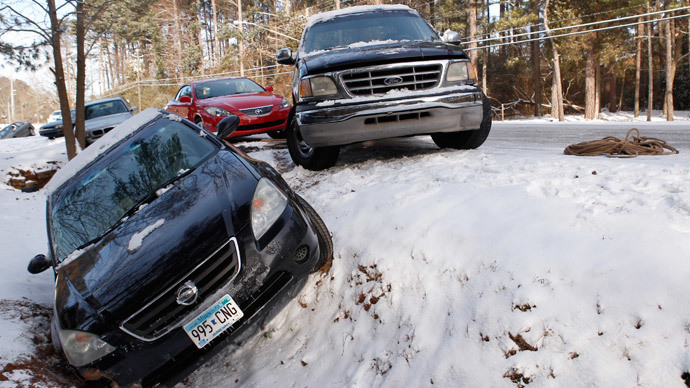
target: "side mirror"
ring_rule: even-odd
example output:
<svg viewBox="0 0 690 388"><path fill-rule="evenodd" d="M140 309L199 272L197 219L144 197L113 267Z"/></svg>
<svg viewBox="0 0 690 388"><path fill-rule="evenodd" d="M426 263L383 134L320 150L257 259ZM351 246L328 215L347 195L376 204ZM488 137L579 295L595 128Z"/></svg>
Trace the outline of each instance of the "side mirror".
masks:
<svg viewBox="0 0 690 388"><path fill-rule="evenodd" d="M179 98L179 102L182 103L191 103L192 101L191 97L189 96L182 96Z"/></svg>
<svg viewBox="0 0 690 388"><path fill-rule="evenodd" d="M282 48L277 51L276 56L276 60L279 64L290 65L295 64L295 59L293 56L292 50L288 48Z"/></svg>
<svg viewBox="0 0 690 388"><path fill-rule="evenodd" d="M273 92L274 90L273 86L268 86L264 88L266 89L265 90L268 92Z"/></svg>
<svg viewBox="0 0 690 388"><path fill-rule="evenodd" d="M459 33L455 31L451 30L446 30L442 36L442 41L448 43L457 44L461 42L461 37Z"/></svg>
<svg viewBox="0 0 690 388"><path fill-rule="evenodd" d="M130 112L132 112L132 113L137 111L140 108L137 106L133 106L130 108Z"/></svg>
<svg viewBox="0 0 690 388"><path fill-rule="evenodd" d="M224 118L217 124L217 132L216 136L222 140L229 136L237 130L240 121L239 117L235 115L231 115Z"/></svg>
<svg viewBox="0 0 690 388"><path fill-rule="evenodd" d="M50 260L43 254L39 254L32 258L28 265L27 269L29 273L33 274L37 274L43 272L49 268L50 268L52 264Z"/></svg>

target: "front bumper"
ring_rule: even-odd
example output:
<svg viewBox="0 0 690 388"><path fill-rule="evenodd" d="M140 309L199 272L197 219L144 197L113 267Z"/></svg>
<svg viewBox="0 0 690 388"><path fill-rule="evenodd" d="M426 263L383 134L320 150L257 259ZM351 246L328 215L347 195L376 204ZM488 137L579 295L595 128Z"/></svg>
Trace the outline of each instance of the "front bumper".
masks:
<svg viewBox="0 0 690 388"><path fill-rule="evenodd" d="M295 115L303 140L312 147L342 145L376 139L468 130L475 130L480 127L483 116L481 89L467 86L460 90L452 90L440 93L385 100L365 100L357 99L337 101L331 105L327 102L309 106L299 107Z"/></svg>
<svg viewBox="0 0 690 388"><path fill-rule="evenodd" d="M313 223L292 200L285 212L261 240L256 242L250 227L246 227L235 236L238 240L242 269L234 280L199 305L197 309L187 317L191 319L226 293L233 297L244 313L244 317L203 348L198 350L180 326L154 341L143 341L118 330L103 336L104 340L118 348L115 352L91 364L79 369L79 373L87 379L106 378L124 387L151 386L157 384L161 387L172 386L191 373L239 337L249 336L259 330L257 324L279 312L302 288L308 275L321 265L318 238ZM302 246L308 247L308 258L298 261L295 252Z"/></svg>
<svg viewBox="0 0 690 388"><path fill-rule="evenodd" d="M286 125L286 121L289 114L290 108L275 108L269 114L258 116L250 116L240 112L231 112L241 118L239 128L229 137L235 137L267 132L277 130L284 130ZM212 116L205 112L200 112L204 128L216 134L217 130L217 124L226 116Z"/></svg>

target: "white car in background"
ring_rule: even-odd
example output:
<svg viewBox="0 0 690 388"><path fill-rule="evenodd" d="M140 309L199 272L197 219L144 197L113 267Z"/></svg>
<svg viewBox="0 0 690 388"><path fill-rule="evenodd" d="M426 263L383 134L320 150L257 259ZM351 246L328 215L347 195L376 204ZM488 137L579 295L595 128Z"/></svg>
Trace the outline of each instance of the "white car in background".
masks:
<svg viewBox="0 0 690 388"><path fill-rule="evenodd" d="M87 145L91 144L106 133L113 129L117 125L133 116L138 109L137 106L130 106L128 102L122 97L115 97L98 100L85 104L85 121L86 143Z"/></svg>

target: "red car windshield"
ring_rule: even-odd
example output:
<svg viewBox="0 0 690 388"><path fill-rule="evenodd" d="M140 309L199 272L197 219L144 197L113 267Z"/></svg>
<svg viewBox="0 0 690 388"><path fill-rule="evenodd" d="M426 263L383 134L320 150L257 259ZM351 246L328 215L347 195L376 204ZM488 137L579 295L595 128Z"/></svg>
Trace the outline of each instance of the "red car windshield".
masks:
<svg viewBox="0 0 690 388"><path fill-rule="evenodd" d="M239 78L241 79L231 79L217 80L194 85L195 94L197 99L203 99L222 96L238 94L263 92L264 88L249 79Z"/></svg>

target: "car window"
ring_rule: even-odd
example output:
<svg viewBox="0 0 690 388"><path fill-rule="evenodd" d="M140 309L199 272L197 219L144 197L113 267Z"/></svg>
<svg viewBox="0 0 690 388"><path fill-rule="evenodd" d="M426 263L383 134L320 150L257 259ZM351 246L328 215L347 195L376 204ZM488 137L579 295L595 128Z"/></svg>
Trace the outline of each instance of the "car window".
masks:
<svg viewBox="0 0 690 388"><path fill-rule="evenodd" d="M194 86L195 94L197 99L202 99L214 97L246 93L255 93L264 91L264 88L249 79L239 78L237 79L224 79L201 83Z"/></svg>
<svg viewBox="0 0 690 388"><path fill-rule="evenodd" d="M87 120L109 115L128 112L128 110L124 103L120 100L115 100L91 105L85 107L85 119Z"/></svg>
<svg viewBox="0 0 690 388"><path fill-rule="evenodd" d="M8 125L1 129L0 130L0 138L2 138L12 132L13 129L13 125Z"/></svg>
<svg viewBox="0 0 690 388"><path fill-rule="evenodd" d="M190 86L186 85L185 84L178 92L178 93L175 98L176 101L179 101L180 97L185 96L192 97L192 89Z"/></svg>
<svg viewBox="0 0 690 388"><path fill-rule="evenodd" d="M160 118L148 128L120 146L82 172L57 193L57 197L52 202L49 217L52 239L56 257L59 262L76 249L100 237L117 224L121 218L135 209L142 200L148 198L167 183L175 179L188 169L193 169L217 151L217 145L207 138L199 135L198 131L180 122Z"/></svg>
<svg viewBox="0 0 690 388"><path fill-rule="evenodd" d="M360 42L371 42L392 40L396 41L403 40L430 41L439 40L438 36L434 30L419 16L409 12L368 12L370 13L352 14L342 16L316 23L309 27L304 37L303 50L307 53L348 46Z"/></svg>

